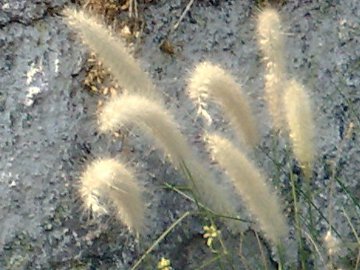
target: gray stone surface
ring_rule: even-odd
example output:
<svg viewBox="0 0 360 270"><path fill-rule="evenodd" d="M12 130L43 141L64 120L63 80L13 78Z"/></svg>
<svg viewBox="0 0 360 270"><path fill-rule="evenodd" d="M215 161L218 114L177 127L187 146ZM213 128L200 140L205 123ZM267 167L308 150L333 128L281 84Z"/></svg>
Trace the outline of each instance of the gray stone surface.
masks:
<svg viewBox="0 0 360 270"><path fill-rule="evenodd" d="M181 183L181 178L141 137L131 133L125 145L108 137L96 133L95 117L97 97L82 89L81 81L85 74L83 67L86 60L86 50L64 24L57 12L69 0L50 1L0 0L0 214L0 269L127 269L163 230L191 206L180 196L160 188L163 181ZM337 175L358 202L360 157L359 140L360 97L359 50L360 8L357 0L339 1L295 1L289 1L280 8L287 34L287 61L289 73L305 84L313 100L318 131L318 157L313 185L316 190L315 202L326 214L328 203L329 161L336 160ZM188 1L166 0L139 6L146 25L137 50L137 57L166 97L169 108L175 112L190 141L196 142L203 127L185 93L186 77L196 63L205 59L215 61L231 71L248 92L261 125L264 138L263 149L271 152L270 126L262 97L263 85L261 58L256 44L254 23L257 10L253 1L196 1L178 29L168 35L170 29L175 23ZM121 155L124 147L128 147L126 159L140 171L140 179L148 189L147 197L149 212L149 232L139 245L123 226L111 217L105 217L101 220L93 220L84 213L76 190L78 177L87 162L98 156ZM175 269L194 269L199 261L209 257L201 243L201 223L197 218L188 220L165 239L141 269L152 269L161 256L170 256ZM333 224L346 241L355 241L343 213L343 207L350 216L355 227L359 228L359 211L338 184L333 200L335 207ZM264 172L276 183L274 165L261 151L256 157ZM173 57L159 51L160 42L166 37L175 45L176 53ZM248 232L244 241L248 241L244 253L248 257L258 253L252 232ZM210 129L229 130L218 111L214 110L214 125ZM288 199L288 176L282 172L279 192ZM354 125L353 136L341 144L346 129L351 121ZM293 162L280 150L278 161L286 167ZM323 235L328 228L322 219L318 219L317 228ZM229 239L229 246L235 247L239 239ZM240 262L237 269L244 269ZM323 269L320 262L317 268Z"/></svg>

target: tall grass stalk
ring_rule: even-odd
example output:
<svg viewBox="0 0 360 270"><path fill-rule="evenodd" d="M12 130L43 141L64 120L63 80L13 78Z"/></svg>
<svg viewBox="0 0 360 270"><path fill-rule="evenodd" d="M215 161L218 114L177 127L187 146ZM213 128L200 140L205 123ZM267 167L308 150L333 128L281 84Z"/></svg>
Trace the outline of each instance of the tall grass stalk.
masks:
<svg viewBox="0 0 360 270"><path fill-rule="evenodd" d="M203 105L207 107L207 100L212 101L221 106L224 113L230 121L230 123L234 130L245 146L249 146L253 147L259 142L259 134L253 112L252 112L248 98L242 90L240 86L230 74L219 66L208 62L204 62L197 65L189 78L188 91L190 96L199 106Z"/></svg>
<svg viewBox="0 0 360 270"><path fill-rule="evenodd" d="M134 58L133 58L122 40L114 35L106 26L99 22L97 18L83 11L78 11L68 8L64 10L64 12L68 25L75 30L85 44L89 46L92 51L95 52L105 66L110 69L112 74L119 84L121 86L133 93L140 93L150 98L158 99L160 95L157 92L151 81Z"/></svg>
<svg viewBox="0 0 360 270"><path fill-rule="evenodd" d="M108 213L108 205L102 202L106 202L116 208L116 215L132 232L141 233L145 227L144 209L145 209L141 193L142 192L140 187L137 183L134 172L121 163L113 159L99 159L92 162L81 175L80 180L80 195L84 202L85 207L96 213Z"/></svg>
<svg viewBox="0 0 360 270"><path fill-rule="evenodd" d="M357 231L354 226L349 216L345 210L345 208L342 208L344 215L346 218L353 233L355 237L357 243L357 247L358 251L355 264L355 268L353 269L359 269L360 263L360 238Z"/></svg>
<svg viewBox="0 0 360 270"><path fill-rule="evenodd" d="M206 140L212 156L214 160L218 162L232 181L237 191L243 198L251 214L255 216L266 236L270 240L276 245L282 242L283 238L288 234L288 227L283 216L278 199L268 185L267 185L263 175L259 171L254 164L247 159L230 141L218 135L211 134L207 136Z"/></svg>
<svg viewBox="0 0 360 270"><path fill-rule="evenodd" d="M173 229L177 226L186 218L191 215L191 212L187 211L162 233L153 243L145 252L136 262L131 268L131 270L134 270L138 268L142 262L157 246Z"/></svg>
<svg viewBox="0 0 360 270"><path fill-rule="evenodd" d="M310 221L310 231L312 236L315 237L315 228L313 212L312 210L313 194L310 181L312 176L313 165L315 157L315 146L314 142L315 130L315 126L313 118L310 99L304 87L300 83L293 79L287 83L284 98L284 104L287 123L289 134L292 144L293 152L301 167L304 173L305 183L305 188L307 196L309 221Z"/></svg>
<svg viewBox="0 0 360 270"><path fill-rule="evenodd" d="M218 213L226 213L234 216L236 212L235 206L231 200L225 183L218 183L213 174L206 170L204 165L194 153L181 132L173 116L165 109L161 103L149 99L141 95L121 95L110 100L99 114L99 127L102 132L111 132L115 131L121 127L129 124L135 126L140 130L158 146L169 158L173 165L183 173L188 178L190 186L199 200Z"/></svg>
<svg viewBox="0 0 360 270"><path fill-rule="evenodd" d="M314 142L315 130L315 126L312 113L310 98L306 92L305 88L295 80L292 80L287 83L286 90L284 97L284 102L287 124L288 129L293 148L294 155L299 162L304 172L305 179L309 182L312 174L312 168L315 156L315 146Z"/></svg>
<svg viewBox="0 0 360 270"><path fill-rule="evenodd" d="M266 8L259 13L257 24L257 33L258 43L263 55L265 67L265 98L267 102L269 112L272 118L275 130L280 130L284 127L283 111L282 98L284 90L284 83L286 79L284 51L284 40L281 22L279 14L275 9L270 8Z"/></svg>
<svg viewBox="0 0 360 270"><path fill-rule="evenodd" d="M295 225L296 234L298 249L298 253L300 256L301 269L307 269L305 268L306 262L306 260L304 252L304 246L300 220L299 215L300 217L299 210L298 201L295 181L293 173L290 170L290 180L292 191L294 213Z"/></svg>

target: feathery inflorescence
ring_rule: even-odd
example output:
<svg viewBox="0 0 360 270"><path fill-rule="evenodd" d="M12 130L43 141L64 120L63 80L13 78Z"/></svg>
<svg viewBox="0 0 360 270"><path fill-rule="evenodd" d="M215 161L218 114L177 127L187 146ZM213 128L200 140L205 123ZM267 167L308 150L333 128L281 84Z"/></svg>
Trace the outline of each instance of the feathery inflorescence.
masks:
<svg viewBox="0 0 360 270"><path fill-rule="evenodd" d="M92 162L81 175L80 180L80 187L79 192L86 208L90 209L95 213L101 214L109 212L107 203L115 208L117 212L117 216L132 232L141 233L145 227L144 220L144 212L145 206L142 199L141 189L132 171L121 163L115 160L116 159L99 159Z"/></svg>
<svg viewBox="0 0 360 270"><path fill-rule="evenodd" d="M83 12L67 9L64 13L70 26L77 30L83 40L90 48L96 52L105 65L109 67L112 73L120 85L129 90L130 95L116 96L107 103L99 114L99 120L100 130L104 132L109 131L113 131L123 125L130 124L134 124L147 134L170 159L177 168L183 170L184 174L191 173L191 179L190 184L196 195L198 195L203 203L219 213L227 213L233 215L236 213L234 205L230 202L228 194L223 185L219 185L216 181L214 176L209 173L195 156L190 147L181 133L172 115L167 112L163 106L161 96L155 92L153 85L146 75L126 49L122 41L114 37L102 24L97 22L94 18Z"/></svg>
<svg viewBox="0 0 360 270"><path fill-rule="evenodd" d="M153 84L145 72L141 69L139 65L129 52L121 39L117 38L102 24L93 16L90 15L83 11L78 11L67 8L64 12L68 24L72 28L79 34L83 42L87 45L95 52L106 67L110 68L112 74L119 84L121 86L133 93L140 93L150 98L158 99L158 95Z"/></svg>
<svg viewBox="0 0 360 270"><path fill-rule="evenodd" d="M214 160L218 162L232 181L236 189L244 200L249 210L257 219L262 229L270 240L277 244L288 234L288 227L281 212L280 205L277 198L266 183L264 177L259 171L254 164L247 159L230 141L218 135L211 134L207 136L206 140L210 151Z"/></svg>
<svg viewBox="0 0 360 270"><path fill-rule="evenodd" d="M140 128L149 137L154 140L157 145L170 159L176 165L177 169L182 162L182 158L186 155L186 151L188 147L182 135L179 131L174 118L160 103L149 99L141 95L135 95L131 94L114 97L106 103L99 113L99 127L101 132L111 132L115 131L121 127L132 124Z"/></svg>
<svg viewBox="0 0 360 270"><path fill-rule="evenodd" d="M191 179L190 184L196 195L200 197L201 202L215 211L222 213L235 214L235 208L230 201L229 196L223 185L218 184L214 176L206 170L204 166L196 156L180 131L178 126L173 116L160 104L141 95L122 95L122 96L112 98L104 107L99 116L100 131L105 132L114 131L122 126L130 124L134 125L147 135L150 139L154 140L156 145L165 153L176 168L182 170L186 169L191 175Z"/></svg>
<svg viewBox="0 0 360 270"><path fill-rule="evenodd" d="M272 119L275 129L279 130L284 127L282 100L284 89L284 82L286 79L284 53L284 41L280 17L277 11L271 8L265 8L259 15L257 25L258 42L264 58L265 68L265 97L270 115Z"/></svg>
<svg viewBox="0 0 360 270"><path fill-rule="evenodd" d="M242 91L240 85L236 83L234 78L230 74L220 67L209 62L200 63L191 74L188 85L188 90L190 98L196 102L200 103L199 106L203 105L207 98L218 104L222 107L223 111L230 121L230 123L244 144L250 146L255 146L259 139L259 135L254 117L249 104L247 96Z"/></svg>
<svg viewBox="0 0 360 270"><path fill-rule="evenodd" d="M303 86L295 80L288 81L286 92L284 98L285 115L286 115L290 138L292 142L293 146L294 155L301 165L307 178L310 177L315 155L315 147L314 143L315 127L312 112L310 99Z"/></svg>

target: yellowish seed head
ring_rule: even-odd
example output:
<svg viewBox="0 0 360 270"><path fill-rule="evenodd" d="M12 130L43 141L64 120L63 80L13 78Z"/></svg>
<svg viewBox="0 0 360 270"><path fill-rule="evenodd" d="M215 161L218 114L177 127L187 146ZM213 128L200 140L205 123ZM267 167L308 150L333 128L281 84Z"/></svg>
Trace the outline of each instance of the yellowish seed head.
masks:
<svg viewBox="0 0 360 270"><path fill-rule="evenodd" d="M277 11L271 8L266 8L258 15L257 28L257 37L259 46L263 56L265 67L265 95L264 95L271 118L275 129L280 131L284 126L282 99L284 92L284 82L286 79L284 48L284 40L280 17Z"/></svg>
<svg viewBox="0 0 360 270"><path fill-rule="evenodd" d="M99 159L92 162L81 175L80 180L80 187L79 192L86 208L91 209L94 213L99 214L107 213L110 205L115 208L117 217L133 232L140 233L144 228L144 212L145 206L142 200L141 188L138 184L133 172L123 164L113 159Z"/></svg>
<svg viewBox="0 0 360 270"><path fill-rule="evenodd" d="M310 99L303 86L295 80L291 80L287 85L284 100L284 104L289 133L290 138L292 142L294 155L301 165L307 178L311 177L311 172L315 156L315 147L314 142L315 128Z"/></svg>
<svg viewBox="0 0 360 270"><path fill-rule="evenodd" d="M259 134L253 112L251 110L249 101L247 95L242 90L240 86L228 72L220 67L209 62L204 62L197 65L195 69L191 74L188 85L188 90L190 98L200 107L202 106L205 110L208 105L207 102L212 101L220 106L226 116L229 120L232 127L244 145L253 147L259 142Z"/></svg>
<svg viewBox="0 0 360 270"><path fill-rule="evenodd" d="M283 216L278 198L267 184L263 175L251 161L228 140L221 136L214 134L207 135L207 142L213 158L226 173L233 183L237 191L241 196L250 212L257 220L261 228L264 232L267 238L275 244L279 244L288 232L288 227Z"/></svg>

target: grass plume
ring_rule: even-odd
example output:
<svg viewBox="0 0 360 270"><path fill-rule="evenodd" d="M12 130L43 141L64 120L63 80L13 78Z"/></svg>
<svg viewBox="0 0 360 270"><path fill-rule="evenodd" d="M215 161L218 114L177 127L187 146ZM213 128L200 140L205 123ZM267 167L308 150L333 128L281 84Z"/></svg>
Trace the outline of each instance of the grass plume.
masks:
<svg viewBox="0 0 360 270"><path fill-rule="evenodd" d="M129 52L122 40L114 36L108 29L108 28L98 21L96 17L92 16L85 12L67 8L64 11L68 25L78 33L84 43L97 55L104 65L110 69L112 74L119 84L121 86L133 93L141 93L149 97L158 98L155 88L145 72L141 69L139 65Z"/></svg>
<svg viewBox="0 0 360 270"><path fill-rule="evenodd" d="M263 176L252 162L251 162L228 140L218 135L209 134L206 139L213 158L214 160L218 162L232 181L237 191L243 198L251 214L255 216L268 239L269 239L276 244L280 244L282 239L288 234L288 227L283 217L278 199L267 184Z"/></svg>
<svg viewBox="0 0 360 270"><path fill-rule="evenodd" d="M286 79L284 53L284 41L280 17L277 11L271 8L266 8L258 15L257 28L258 43L262 52L265 65L265 97L268 107L269 112L276 130L282 129L284 125L282 99L284 88L284 82Z"/></svg>
<svg viewBox="0 0 360 270"><path fill-rule="evenodd" d="M315 155L315 148L314 141L315 129L312 112L310 99L303 86L295 80L291 80L287 85L286 94L285 92L284 101L286 116L290 138L292 142L294 155L301 165L304 171L305 176L309 179Z"/></svg>
<svg viewBox="0 0 360 270"><path fill-rule="evenodd" d="M230 123L245 145L255 146L259 140L259 135L254 117L249 104L247 96L242 91L240 85L236 83L234 78L230 74L220 67L209 62L203 62L196 66L195 70L191 74L189 81L188 88L190 97L196 102L203 104L204 99L209 99L220 105L222 107L223 111L230 121Z"/></svg>
<svg viewBox="0 0 360 270"><path fill-rule="evenodd" d="M201 201L218 213L225 213L234 215L236 209L229 200L229 196L223 184L218 184L214 176L206 170L204 166L196 156L180 131L173 116L158 102L149 99L141 95L121 95L110 100L99 114L99 123L101 132L107 132L116 130L122 126L131 124L139 128L149 138L154 141L158 148L162 150L169 158L176 168L182 170L186 169L191 175L190 186Z"/></svg>
<svg viewBox="0 0 360 270"><path fill-rule="evenodd" d="M137 233L141 233L145 227L144 220L144 212L145 206L142 199L141 191L133 172L122 164L114 159L99 159L92 162L81 175L80 180L80 194L86 208L91 209L93 212L98 214L107 213L108 206L103 203L107 202L115 208L117 212L116 215L130 230Z"/></svg>

